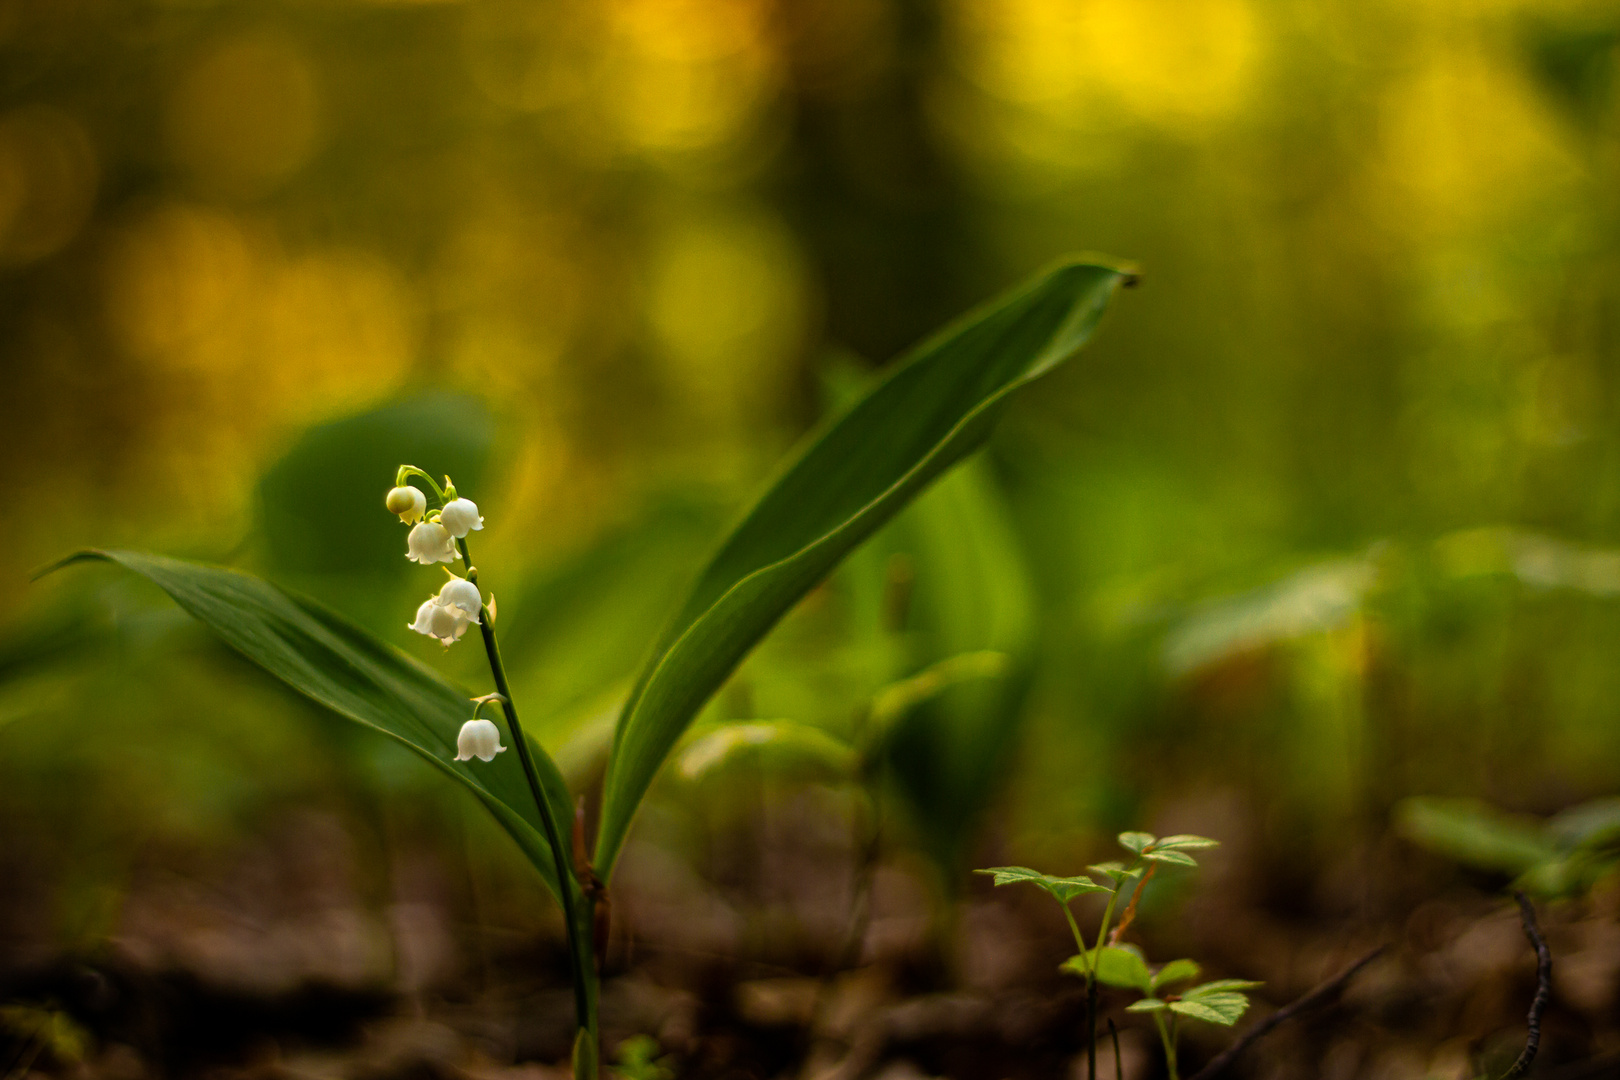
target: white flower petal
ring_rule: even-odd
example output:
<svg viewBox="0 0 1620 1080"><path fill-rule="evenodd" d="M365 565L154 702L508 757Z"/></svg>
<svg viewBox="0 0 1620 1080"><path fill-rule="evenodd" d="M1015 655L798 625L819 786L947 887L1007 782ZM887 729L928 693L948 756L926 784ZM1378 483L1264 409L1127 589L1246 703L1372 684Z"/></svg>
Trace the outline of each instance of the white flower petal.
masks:
<svg viewBox="0 0 1620 1080"><path fill-rule="evenodd" d="M476 504L466 498L456 498L446 503L440 512L439 520L453 537L464 538L469 532L483 529L483 519L479 514Z"/></svg>
<svg viewBox="0 0 1620 1080"><path fill-rule="evenodd" d="M464 631L467 621L456 609L432 603L432 607L428 617L428 633L448 645L459 638Z"/></svg>
<svg viewBox="0 0 1620 1080"><path fill-rule="evenodd" d="M430 618L433 611L437 605L434 598L428 598L418 609L413 623L408 624L408 628L425 635L431 634Z"/></svg>
<svg viewBox="0 0 1620 1080"><path fill-rule="evenodd" d="M475 718L464 723L458 735L456 761L466 761L476 757L485 762L492 761L497 754L506 750L500 743L500 731L492 721L482 718Z"/></svg>
<svg viewBox="0 0 1620 1080"><path fill-rule="evenodd" d="M389 511L398 515L404 523L409 524L419 521L423 518L426 508L425 494L413 486L403 485L391 489L386 497L385 504Z"/></svg>
<svg viewBox="0 0 1620 1080"><path fill-rule="evenodd" d="M438 562L452 562L459 556L453 539L448 531L439 523L423 521L414 526L408 535L408 559L426 565Z"/></svg>
<svg viewBox="0 0 1620 1080"><path fill-rule="evenodd" d="M482 597L476 585L470 581L457 577L446 583L435 599L436 604L450 607L461 613L463 617L474 623L480 623L479 613L482 603Z"/></svg>

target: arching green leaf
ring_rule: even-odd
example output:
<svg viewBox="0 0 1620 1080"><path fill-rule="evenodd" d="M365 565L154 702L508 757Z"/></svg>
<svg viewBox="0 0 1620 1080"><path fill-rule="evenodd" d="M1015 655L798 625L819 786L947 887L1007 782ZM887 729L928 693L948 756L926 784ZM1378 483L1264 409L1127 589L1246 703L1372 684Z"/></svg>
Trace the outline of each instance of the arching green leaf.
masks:
<svg viewBox="0 0 1620 1080"><path fill-rule="evenodd" d="M845 556L946 470L984 442L1011 394L1069 357L1088 340L1114 291L1131 276L1119 268L1073 260L1059 265L944 329L915 350L886 380L810 442L727 539L698 579L641 671L618 725L606 779L596 858L598 874L609 875L643 794L691 719L761 637Z"/></svg>
<svg viewBox="0 0 1620 1080"><path fill-rule="evenodd" d="M85 551L71 557L58 566L87 561L105 561L120 565L150 580L237 651L297 691L342 716L405 744L446 774L463 783L495 815L556 895L557 883L554 862L534 801L515 753L501 753L491 762L454 762L458 729L473 713L467 696L429 669L317 603L240 572L153 555L124 551ZM557 821L565 827L574 817L565 781L548 755L531 742L543 789Z"/></svg>

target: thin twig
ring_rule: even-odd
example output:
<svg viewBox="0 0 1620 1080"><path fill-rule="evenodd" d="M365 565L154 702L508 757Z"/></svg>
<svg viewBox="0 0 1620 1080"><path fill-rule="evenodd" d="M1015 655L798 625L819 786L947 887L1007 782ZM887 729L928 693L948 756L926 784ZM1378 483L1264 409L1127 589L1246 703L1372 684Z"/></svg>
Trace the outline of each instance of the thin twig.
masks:
<svg viewBox="0 0 1620 1080"><path fill-rule="evenodd" d="M1522 891L1515 891L1514 896L1520 908L1523 930L1537 955L1537 989L1527 1016L1527 1036L1525 1046L1516 1060L1502 1076L1500 1080L1516 1080L1527 1072L1538 1052L1541 1033L1541 1018L1551 996L1551 953L1539 930L1534 906Z"/></svg>
<svg viewBox="0 0 1620 1080"><path fill-rule="evenodd" d="M1113 1019L1109 1017L1108 1026L1114 1052L1116 1080L1123 1080L1123 1070L1121 1053L1116 1024Z"/></svg>
<svg viewBox="0 0 1620 1080"><path fill-rule="evenodd" d="M1109 937L1109 944L1117 944L1134 919L1138 905L1146 885L1153 875L1158 863L1151 862L1136 885L1126 909L1119 922L1112 931Z"/></svg>
<svg viewBox="0 0 1620 1080"><path fill-rule="evenodd" d="M1380 945L1334 978L1326 982L1259 1022L1242 1037L1213 1059L1201 1070L1190 1080L1210 1080L1224 1070L1248 1047L1288 1020L1339 993L1356 973L1383 954L1388 946Z"/></svg>

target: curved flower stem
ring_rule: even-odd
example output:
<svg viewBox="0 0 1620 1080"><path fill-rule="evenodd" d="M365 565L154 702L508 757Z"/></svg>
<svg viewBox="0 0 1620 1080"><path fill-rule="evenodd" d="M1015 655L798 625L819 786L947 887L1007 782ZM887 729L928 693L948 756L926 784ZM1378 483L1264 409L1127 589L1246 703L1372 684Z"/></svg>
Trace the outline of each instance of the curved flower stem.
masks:
<svg viewBox="0 0 1620 1080"><path fill-rule="evenodd" d="M542 788L511 694L488 606L484 605L481 612L480 629L492 675L511 733L513 742L553 854L559 894L568 936L577 1027L589 1033L586 1037L594 1042L597 1031L595 1000L588 981L595 973L587 967L587 958L593 956L590 938L581 939L581 923L576 915L575 894L578 885L565 855L559 828ZM473 566L466 541L458 538L457 543L462 559L470 574Z"/></svg>
<svg viewBox="0 0 1620 1080"><path fill-rule="evenodd" d="M414 466L408 465L400 465L396 475L396 486L404 486L408 478L415 476L424 479L431 489L441 506L446 500L445 492L429 473Z"/></svg>

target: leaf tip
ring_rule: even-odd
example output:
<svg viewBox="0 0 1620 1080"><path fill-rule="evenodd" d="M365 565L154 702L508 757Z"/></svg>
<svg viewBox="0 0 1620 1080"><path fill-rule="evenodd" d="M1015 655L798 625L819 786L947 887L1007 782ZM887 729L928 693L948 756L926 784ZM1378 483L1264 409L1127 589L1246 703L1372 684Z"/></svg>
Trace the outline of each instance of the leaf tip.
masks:
<svg viewBox="0 0 1620 1080"><path fill-rule="evenodd" d="M99 549L88 548L79 550L29 573L28 579L32 584L53 573L66 567L80 562L98 560L108 560L110 557L108 553Z"/></svg>

